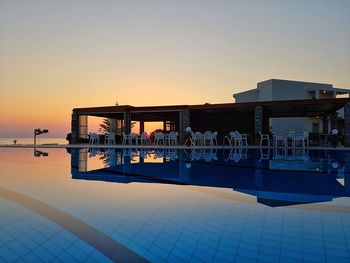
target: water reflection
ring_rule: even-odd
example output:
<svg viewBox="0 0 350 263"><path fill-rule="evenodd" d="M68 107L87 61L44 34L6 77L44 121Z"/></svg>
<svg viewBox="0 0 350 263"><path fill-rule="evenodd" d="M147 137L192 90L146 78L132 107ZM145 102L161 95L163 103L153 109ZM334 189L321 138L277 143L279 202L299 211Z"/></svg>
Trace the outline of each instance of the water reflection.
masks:
<svg viewBox="0 0 350 263"><path fill-rule="evenodd" d="M98 180L120 183L142 182L147 183L160 183L181 184L232 189L237 192L248 194L256 197L258 203L270 206L280 206L331 201L337 197L350 197L349 176L350 153L343 151L310 151L303 149L274 149L271 153L270 149L262 149L258 150L241 148L220 151L209 149L195 149L190 152L171 149L152 150L124 149L98 149L100 159L105 160L102 166L88 170L86 165L98 156L91 154L91 150L81 149L72 149L72 179Z"/></svg>
<svg viewBox="0 0 350 263"><path fill-rule="evenodd" d="M48 156L48 152L46 152L39 150L36 148L34 148L34 156L37 157L42 157L40 156L47 157Z"/></svg>

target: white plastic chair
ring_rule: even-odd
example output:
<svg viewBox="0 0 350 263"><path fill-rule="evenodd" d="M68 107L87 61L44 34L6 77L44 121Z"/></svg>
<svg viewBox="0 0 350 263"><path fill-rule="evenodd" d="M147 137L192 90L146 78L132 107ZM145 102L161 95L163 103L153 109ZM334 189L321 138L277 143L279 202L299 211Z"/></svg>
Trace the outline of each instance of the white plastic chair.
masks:
<svg viewBox="0 0 350 263"><path fill-rule="evenodd" d="M203 137L201 132L197 132L195 133L191 132L191 139L194 146L202 146L202 141Z"/></svg>
<svg viewBox="0 0 350 263"><path fill-rule="evenodd" d="M99 138L98 134L94 133L89 133L89 144L100 144Z"/></svg>
<svg viewBox="0 0 350 263"><path fill-rule="evenodd" d="M157 145L164 145L165 141L165 138L164 133L160 132L156 132L154 135L154 144Z"/></svg>
<svg viewBox="0 0 350 263"><path fill-rule="evenodd" d="M235 131L236 134L241 143L241 146L244 146L242 145L246 146L248 145L247 138L247 134L242 134L237 131Z"/></svg>
<svg viewBox="0 0 350 263"><path fill-rule="evenodd" d="M168 145L177 145L178 143L178 132L172 131L171 131L168 136Z"/></svg>
<svg viewBox="0 0 350 263"><path fill-rule="evenodd" d="M285 133L278 131L273 134L274 146L277 147L279 146L279 143L282 143L282 146L285 147L287 146L287 135L286 137Z"/></svg>
<svg viewBox="0 0 350 263"><path fill-rule="evenodd" d="M134 133L130 133L128 136L128 141L131 146L133 143L134 141L136 145L138 145L139 135Z"/></svg>
<svg viewBox="0 0 350 263"><path fill-rule="evenodd" d="M260 146L262 146L264 140L268 141L267 142L267 145L270 146L270 139L268 134L262 134L260 130L259 132L260 138Z"/></svg>
<svg viewBox="0 0 350 263"><path fill-rule="evenodd" d="M210 131L205 131L203 135L203 142L202 140L203 146L209 145L212 146L213 144L213 133Z"/></svg>
<svg viewBox="0 0 350 263"><path fill-rule="evenodd" d="M115 133L113 132L109 132L109 134L105 134L105 137L104 144L114 144L116 143L115 138Z"/></svg>
<svg viewBox="0 0 350 263"><path fill-rule="evenodd" d="M140 144L142 145L146 145L150 144L150 139L148 137L146 133L142 133L138 138L140 140Z"/></svg>
<svg viewBox="0 0 350 263"><path fill-rule="evenodd" d="M242 145L242 139L240 135L235 131L231 131L230 134L230 145L233 146L237 146L241 147Z"/></svg>
<svg viewBox="0 0 350 263"><path fill-rule="evenodd" d="M124 145L129 142L129 135L125 134L125 132L122 132L122 144Z"/></svg>
<svg viewBox="0 0 350 263"><path fill-rule="evenodd" d="M293 146L294 148L297 144L297 142L301 142L302 147L309 146L309 140L308 136L309 137L307 133L303 131L298 131L297 133L296 131L293 142Z"/></svg>
<svg viewBox="0 0 350 263"><path fill-rule="evenodd" d="M215 132L213 132L212 136L213 144L218 145L217 137L218 133L216 130Z"/></svg>

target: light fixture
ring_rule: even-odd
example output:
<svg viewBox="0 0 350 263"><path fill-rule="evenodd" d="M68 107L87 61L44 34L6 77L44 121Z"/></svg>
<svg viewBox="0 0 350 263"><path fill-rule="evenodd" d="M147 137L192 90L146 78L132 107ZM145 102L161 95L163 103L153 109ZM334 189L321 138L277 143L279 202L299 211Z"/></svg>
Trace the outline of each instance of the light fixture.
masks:
<svg viewBox="0 0 350 263"><path fill-rule="evenodd" d="M36 136L40 135L41 134L42 134L50 132L46 129L40 130L42 129L36 128L38 129L34 129L34 145L36 145Z"/></svg>

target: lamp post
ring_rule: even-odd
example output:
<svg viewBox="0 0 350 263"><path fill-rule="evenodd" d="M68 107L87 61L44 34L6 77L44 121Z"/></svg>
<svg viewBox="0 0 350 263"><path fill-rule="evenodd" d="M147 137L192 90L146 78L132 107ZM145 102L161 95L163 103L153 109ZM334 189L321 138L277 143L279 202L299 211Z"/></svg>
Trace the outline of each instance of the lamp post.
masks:
<svg viewBox="0 0 350 263"><path fill-rule="evenodd" d="M34 129L34 145L36 145L36 136L40 135L41 134L42 134L50 132L46 129L40 130L42 129L36 128L38 129Z"/></svg>

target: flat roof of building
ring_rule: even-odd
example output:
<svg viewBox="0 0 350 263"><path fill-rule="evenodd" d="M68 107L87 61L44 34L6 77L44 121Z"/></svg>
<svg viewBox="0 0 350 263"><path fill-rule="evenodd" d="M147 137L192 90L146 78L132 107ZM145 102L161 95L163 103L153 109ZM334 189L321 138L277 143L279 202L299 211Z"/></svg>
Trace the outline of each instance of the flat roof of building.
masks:
<svg viewBox="0 0 350 263"><path fill-rule="evenodd" d="M78 108L73 109L74 114L102 117L112 117L123 118L123 113L130 112L136 116L138 115L149 116L148 120L152 120L152 116L159 116L156 119L160 116L173 115L174 113L186 110L193 111L197 111L215 113L233 113L254 112L255 108L259 106L263 108L263 112L267 114L271 117L304 117L319 116L332 113L344 107L345 103L350 103L350 98L333 98L329 99L296 100L255 102L233 103L210 104L184 105L145 106L136 106L126 105Z"/></svg>

